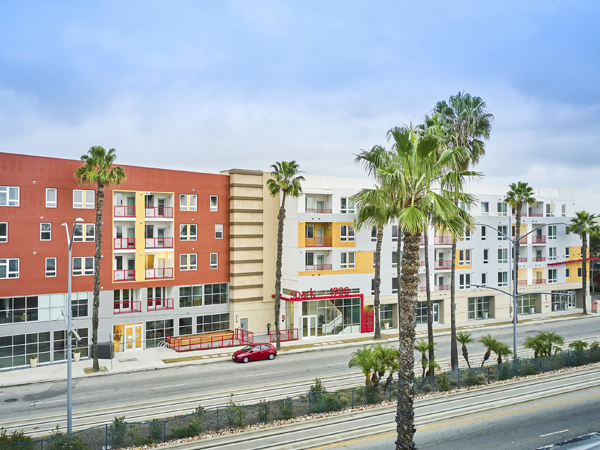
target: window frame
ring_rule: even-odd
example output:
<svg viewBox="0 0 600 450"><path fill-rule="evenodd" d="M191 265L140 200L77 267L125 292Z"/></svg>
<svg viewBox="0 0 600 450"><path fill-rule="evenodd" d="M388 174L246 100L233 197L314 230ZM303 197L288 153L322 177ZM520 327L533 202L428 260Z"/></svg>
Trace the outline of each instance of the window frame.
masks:
<svg viewBox="0 0 600 450"><path fill-rule="evenodd" d="M223 239L224 232L224 228L223 224L215 224L215 239ZM219 229L218 227L220 227L220 231ZM220 232L220 237L219 235Z"/></svg>
<svg viewBox="0 0 600 450"><path fill-rule="evenodd" d="M48 257L46 258L45 259L45 277L56 277L57 275L57 258L55 257ZM54 262L54 268L53 270L49 270L48 265L49 261L50 261L53 260Z"/></svg>
<svg viewBox="0 0 600 450"><path fill-rule="evenodd" d="M471 249L459 249L459 266L466 266L471 265Z"/></svg>
<svg viewBox="0 0 600 450"><path fill-rule="evenodd" d="M481 226L481 239L482 241L486 240L487 236L486 229L488 227L484 226Z"/></svg>
<svg viewBox="0 0 600 450"><path fill-rule="evenodd" d="M499 271L498 274L498 287L507 287L508 285L508 272L506 271ZM499 279L502 278L502 280Z"/></svg>
<svg viewBox="0 0 600 450"><path fill-rule="evenodd" d="M547 232L548 240L556 240L557 238L557 226L555 225L548 225L547 228ZM553 233L549 232L553 229Z"/></svg>
<svg viewBox="0 0 600 450"><path fill-rule="evenodd" d="M197 194L180 194L179 207L181 212L182 211L197 211ZM182 201L185 197L185 206L184 206Z"/></svg>
<svg viewBox="0 0 600 450"><path fill-rule="evenodd" d="M508 204L505 202L498 202L497 205L497 215L500 216L504 217L508 216Z"/></svg>
<svg viewBox="0 0 600 450"><path fill-rule="evenodd" d="M578 278L582 278L582 269L583 268L579 267L577 269L577 274Z"/></svg>
<svg viewBox="0 0 600 450"><path fill-rule="evenodd" d="M45 222L41 222L43 223L40 223L40 241L51 241L52 239L52 223ZM44 226L48 226L49 230L44 230ZM43 238L46 233L48 236L47 238Z"/></svg>
<svg viewBox="0 0 600 450"><path fill-rule="evenodd" d="M73 209L95 209L95 196L96 190L73 189ZM81 193L81 203L76 202L75 196L77 192ZM88 194L92 197L90 202L88 202Z"/></svg>
<svg viewBox="0 0 600 450"><path fill-rule="evenodd" d="M373 226L371 230L371 240L372 242L376 242L377 240L377 227L375 226Z"/></svg>
<svg viewBox="0 0 600 450"><path fill-rule="evenodd" d="M210 253L210 269L218 269L218 253ZM214 258L214 263L213 261Z"/></svg>
<svg viewBox="0 0 600 450"><path fill-rule="evenodd" d="M0 266L5 266L5 277L0 276L0 279L16 279L20 278L20 258L0 258ZM16 272L10 270L11 262L17 261L17 268Z"/></svg>
<svg viewBox="0 0 600 450"><path fill-rule="evenodd" d="M570 259L570 247L565 247L565 255L566 259Z"/></svg>
<svg viewBox="0 0 600 450"><path fill-rule="evenodd" d="M392 242L397 242L398 240L398 225L392 225Z"/></svg>
<svg viewBox="0 0 600 450"><path fill-rule="evenodd" d="M20 187L18 186L0 186L0 193L4 192L6 196L6 204L0 204L0 206L13 207L19 207L20 205ZM17 193L16 198L17 196L16 200L11 200L11 191L14 192L15 188ZM11 204L11 202L16 202L15 204Z"/></svg>
<svg viewBox="0 0 600 450"><path fill-rule="evenodd" d="M197 224L194 223L190 224L185 223L181 223L180 226L179 240L182 241L197 241ZM186 227L186 232L187 233L183 234L183 228ZM195 231L192 234L192 226Z"/></svg>
<svg viewBox="0 0 600 450"><path fill-rule="evenodd" d="M463 290L470 289L471 274L470 273L466 273L464 274L459 274L459 290ZM468 277L468 282L467 280Z"/></svg>
<svg viewBox="0 0 600 450"><path fill-rule="evenodd" d="M72 257L72 276L87 276L94 275L95 257L88 257L84 256L82 257ZM80 260L80 268L76 274L75 263L76 260ZM92 269L88 268L88 263L91 259L91 268Z"/></svg>
<svg viewBox="0 0 600 450"><path fill-rule="evenodd" d="M51 188L46 188L46 208L57 208L57 188L53 188L49 187ZM49 200L49 195L50 191L54 193L54 199L53 201Z"/></svg>
<svg viewBox="0 0 600 450"><path fill-rule="evenodd" d="M182 253L180 256L179 271L186 271L197 270L197 253L192 253L188 254ZM185 259L185 265L183 260Z"/></svg>
<svg viewBox="0 0 600 450"><path fill-rule="evenodd" d="M4 225L5 232L4 234L0 234L0 243L8 243L8 222L0 222L0 226Z"/></svg>
<svg viewBox="0 0 600 450"><path fill-rule="evenodd" d="M557 283L557 269L548 269L547 274L547 283L549 284L553 284ZM551 278L551 273L554 276L552 277Z"/></svg>
<svg viewBox="0 0 600 450"><path fill-rule="evenodd" d="M483 264L488 264L489 262L489 249L483 249Z"/></svg>
<svg viewBox="0 0 600 450"><path fill-rule="evenodd" d="M482 202L480 203L481 207L481 216L489 216L489 202ZM484 209L484 204L485 206L485 212Z"/></svg>
<svg viewBox="0 0 600 450"><path fill-rule="evenodd" d="M355 257L355 252L342 252L340 255L340 268L343 269L354 269L356 264ZM345 257L346 261L344 263L344 259Z"/></svg>
<svg viewBox="0 0 600 450"><path fill-rule="evenodd" d="M570 278L570 268L566 268L566 277L567 279Z"/></svg>
<svg viewBox="0 0 600 450"><path fill-rule="evenodd" d="M210 212L217 212L218 210L218 195L210 195L209 202L209 207ZM216 204L213 205L213 199L217 200L216 201Z"/></svg>
<svg viewBox="0 0 600 450"><path fill-rule="evenodd" d="M507 264L508 262L508 249L503 248L499 248L498 251L498 264Z"/></svg>
<svg viewBox="0 0 600 450"><path fill-rule="evenodd" d="M340 213L343 214L354 214L355 210L354 201L351 197L340 197ZM346 201L346 205L344 208L343 203L344 199Z"/></svg>

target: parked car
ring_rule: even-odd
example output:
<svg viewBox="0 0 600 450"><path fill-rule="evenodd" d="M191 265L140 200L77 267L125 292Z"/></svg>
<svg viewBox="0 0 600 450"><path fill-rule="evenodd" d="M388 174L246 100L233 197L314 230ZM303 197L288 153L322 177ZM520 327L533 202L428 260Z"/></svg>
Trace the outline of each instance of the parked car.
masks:
<svg viewBox="0 0 600 450"><path fill-rule="evenodd" d="M256 360L265 359L273 360L276 356L277 352L274 346L270 344L266 343L258 343L260 344L248 345L239 350L234 353L232 357L233 361L246 363L250 361Z"/></svg>

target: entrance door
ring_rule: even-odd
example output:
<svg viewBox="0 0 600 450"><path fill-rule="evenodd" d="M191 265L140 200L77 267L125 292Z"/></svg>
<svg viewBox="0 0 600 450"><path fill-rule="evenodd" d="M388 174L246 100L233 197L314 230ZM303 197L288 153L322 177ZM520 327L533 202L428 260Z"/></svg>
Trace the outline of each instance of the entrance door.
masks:
<svg viewBox="0 0 600 450"><path fill-rule="evenodd" d="M324 264L324 255L317 255L317 270L323 270Z"/></svg>
<svg viewBox="0 0 600 450"><path fill-rule="evenodd" d="M159 198L158 200L157 198L158 207L157 216L160 217L164 217L164 209L166 202L164 198Z"/></svg>
<svg viewBox="0 0 600 450"><path fill-rule="evenodd" d="M156 246L162 248L163 248L165 247L164 243L165 244L164 239L166 235L166 229L164 228L157 228L157 239Z"/></svg>
<svg viewBox="0 0 600 450"><path fill-rule="evenodd" d="M324 209L324 201L317 201L317 212L322 213Z"/></svg>
<svg viewBox="0 0 600 450"><path fill-rule="evenodd" d="M324 229L322 228L317 228L316 233L317 231L316 237L317 242L317 246L324 246Z"/></svg>
<svg viewBox="0 0 600 450"><path fill-rule="evenodd" d="M240 319L240 328L243 330L247 331L248 329L248 320L247 318L244 318Z"/></svg>
<svg viewBox="0 0 600 450"><path fill-rule="evenodd" d="M433 317L433 322L435 323L439 323L439 304L437 303L432 303Z"/></svg>
<svg viewBox="0 0 600 450"><path fill-rule="evenodd" d="M316 331L317 317L315 316L303 316L303 338L308 338L315 337L316 335Z"/></svg>
<svg viewBox="0 0 600 450"><path fill-rule="evenodd" d="M140 323L138 324L128 324L124 325L125 335L124 351L133 351L142 349L142 324Z"/></svg>

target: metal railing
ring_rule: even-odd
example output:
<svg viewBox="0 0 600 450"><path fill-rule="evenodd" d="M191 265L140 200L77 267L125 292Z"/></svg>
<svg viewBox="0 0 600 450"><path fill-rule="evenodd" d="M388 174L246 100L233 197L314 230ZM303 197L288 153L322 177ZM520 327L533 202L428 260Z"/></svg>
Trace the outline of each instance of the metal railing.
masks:
<svg viewBox="0 0 600 450"><path fill-rule="evenodd" d="M316 208L306 208L305 211L307 213L317 213L321 214L326 213L332 213L332 210L330 209Z"/></svg>
<svg viewBox="0 0 600 450"><path fill-rule="evenodd" d="M440 261L435 261L434 264L434 269L438 270L445 269L451 269L452 260L442 260Z"/></svg>
<svg viewBox="0 0 600 450"><path fill-rule="evenodd" d="M173 208L171 207L157 206L159 207L150 207L146 206L145 209L145 218L173 218Z"/></svg>
<svg viewBox="0 0 600 450"><path fill-rule="evenodd" d="M129 281L135 281L135 270L133 269L127 269L125 270L114 270L114 282Z"/></svg>
<svg viewBox="0 0 600 450"><path fill-rule="evenodd" d="M156 238L145 238L145 249L164 248L173 248L173 237L158 237Z"/></svg>
<svg viewBox="0 0 600 450"><path fill-rule="evenodd" d="M542 279L535 279L533 280L533 284L544 284L546 283L546 279L544 278L540 278Z"/></svg>
<svg viewBox="0 0 600 450"><path fill-rule="evenodd" d="M279 330L279 336L280 342L284 342L288 341L297 340L299 339L299 331L296 327L291 329L287 329ZM270 331L270 337L269 335L270 342L276 342L276 338L277 332L275 331Z"/></svg>
<svg viewBox="0 0 600 450"><path fill-rule="evenodd" d="M305 241L305 246L308 247L331 247L332 245L332 238L330 237L317 237L315 238L306 238Z"/></svg>
<svg viewBox="0 0 600 450"><path fill-rule="evenodd" d="M145 269L145 279L147 280L156 279L160 279L173 278L173 268L156 268L152 269Z"/></svg>
<svg viewBox="0 0 600 450"><path fill-rule="evenodd" d="M332 270L332 265L330 264L318 264L314 265L305 265L305 271L313 271L328 270Z"/></svg>
<svg viewBox="0 0 600 450"><path fill-rule="evenodd" d="M544 235L535 235L533 236L532 237L532 243L534 244L538 244L545 243L546 241L546 236Z"/></svg>
<svg viewBox="0 0 600 450"><path fill-rule="evenodd" d="M152 311L174 309L174 299L170 298L166 299L147 299L147 311Z"/></svg>
<svg viewBox="0 0 600 450"><path fill-rule="evenodd" d="M182 352L207 349L228 347L245 345L254 343L254 333L236 328L235 332L225 332L218 336L204 336L200 335L182 336L175 337L169 335L165 335L165 342L173 349L178 352Z"/></svg>
<svg viewBox="0 0 600 450"><path fill-rule="evenodd" d="M528 258L526 257L519 257L518 260L519 263L526 263L528 260Z"/></svg>
<svg viewBox="0 0 600 450"><path fill-rule="evenodd" d="M141 312L141 301L126 301L116 302L116 300L113 304L113 314L121 314L126 313Z"/></svg>
<svg viewBox="0 0 600 450"><path fill-rule="evenodd" d="M115 218L124 217L135 217L135 206L115 206L114 209L114 216Z"/></svg>
<svg viewBox="0 0 600 450"><path fill-rule="evenodd" d="M435 291L444 291L449 290L451 289L451 285L435 285Z"/></svg>
<svg viewBox="0 0 600 450"><path fill-rule="evenodd" d="M115 238L114 241L114 249L117 250L121 249L124 250L135 250L135 238Z"/></svg>
<svg viewBox="0 0 600 450"><path fill-rule="evenodd" d="M435 236L434 239L434 245L451 245L452 243L452 236Z"/></svg>

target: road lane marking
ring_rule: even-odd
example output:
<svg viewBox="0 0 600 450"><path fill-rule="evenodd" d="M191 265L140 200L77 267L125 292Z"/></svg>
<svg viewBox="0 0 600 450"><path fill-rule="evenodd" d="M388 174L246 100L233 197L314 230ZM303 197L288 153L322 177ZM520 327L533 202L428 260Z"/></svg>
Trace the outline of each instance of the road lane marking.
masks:
<svg viewBox="0 0 600 450"><path fill-rule="evenodd" d="M39 401L31 402L30 405L33 405L43 403L63 402L67 401L65 400L67 399L57 399L59 400L55 400Z"/></svg>
<svg viewBox="0 0 600 450"><path fill-rule="evenodd" d="M175 384L177 385L160 386L151 388L151 390L160 389L165 389L175 387L185 386L187 384Z"/></svg>
<svg viewBox="0 0 600 450"><path fill-rule="evenodd" d="M349 364L346 362L343 363L329 364L329 366L345 365Z"/></svg>
<svg viewBox="0 0 600 450"><path fill-rule="evenodd" d="M247 377L262 376L271 374L275 374L275 372L269 372L267 373L263 373L247 375L245 376Z"/></svg>
<svg viewBox="0 0 600 450"><path fill-rule="evenodd" d="M564 433L569 431L567 428L566 430L558 431L542 435L540 435L540 437L544 437L556 434Z"/></svg>

